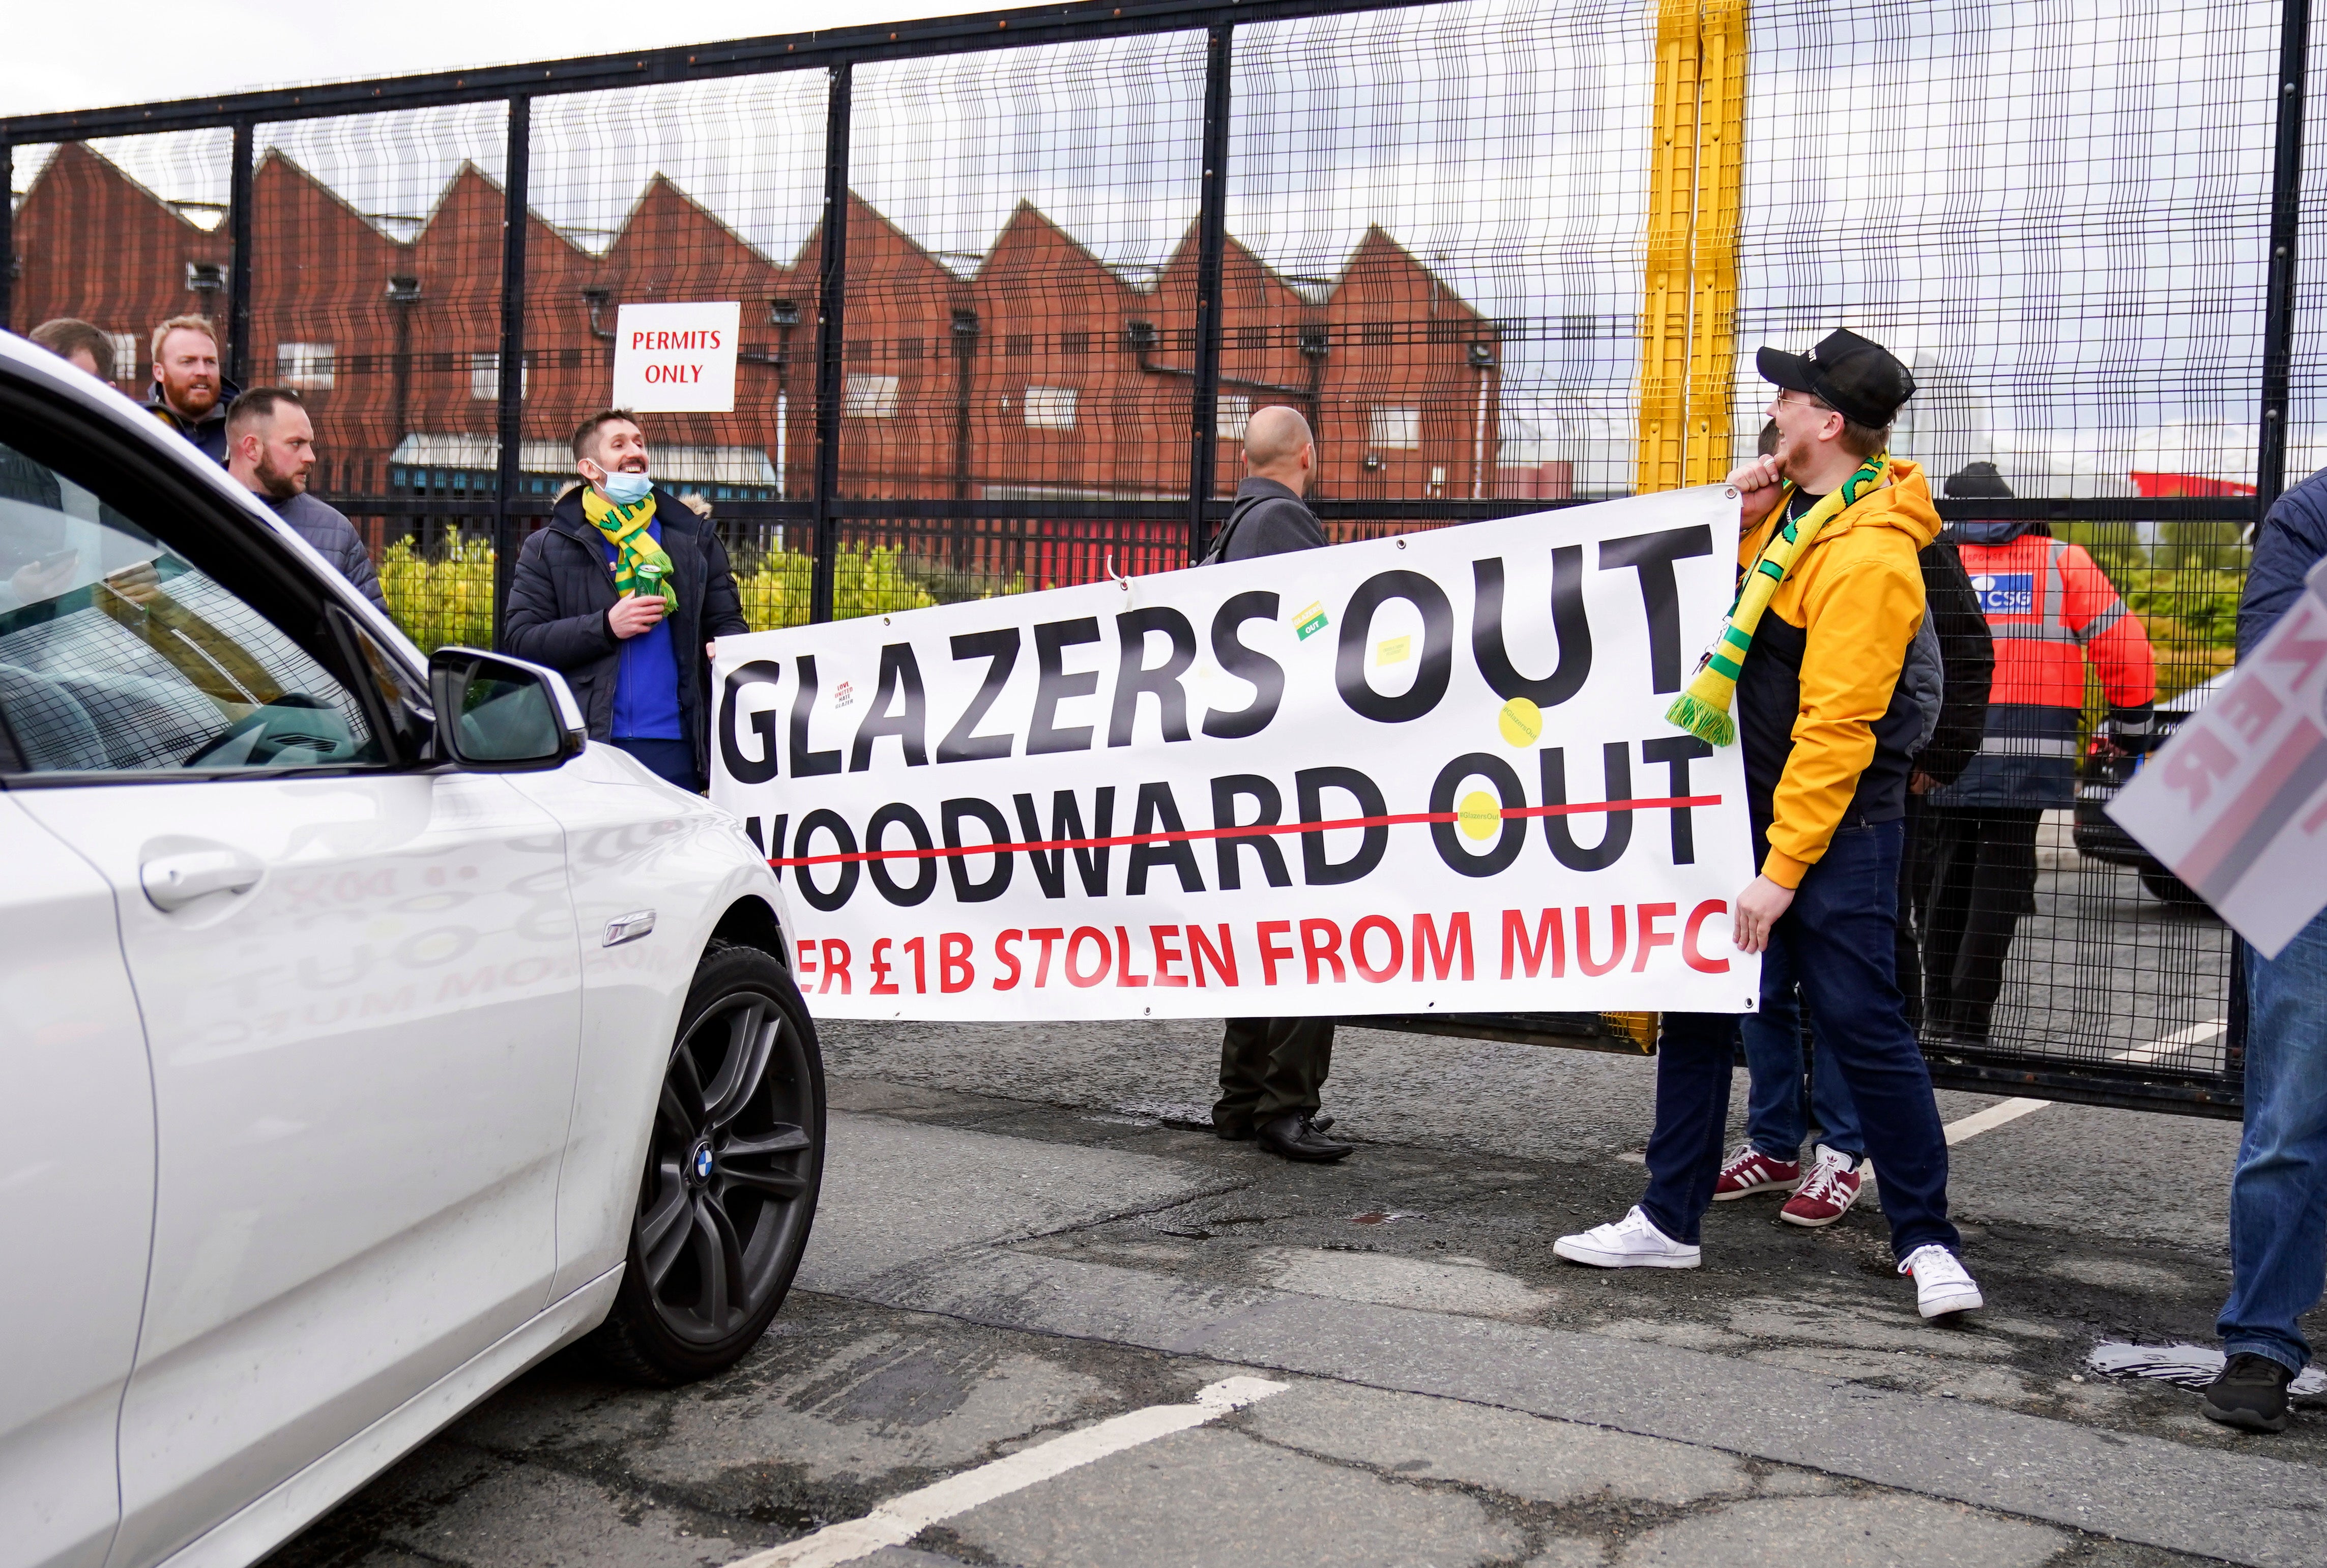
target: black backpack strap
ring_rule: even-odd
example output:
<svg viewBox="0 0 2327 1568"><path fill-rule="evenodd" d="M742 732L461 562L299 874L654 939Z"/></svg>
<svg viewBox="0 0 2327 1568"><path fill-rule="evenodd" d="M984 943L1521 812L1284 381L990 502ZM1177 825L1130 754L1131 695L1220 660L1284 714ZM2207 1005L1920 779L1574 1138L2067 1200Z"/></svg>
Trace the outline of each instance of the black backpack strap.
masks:
<svg viewBox="0 0 2327 1568"><path fill-rule="evenodd" d="M1270 497L1255 495L1238 500L1227 521L1198 565L1210 565L1226 560L1226 553L1237 527L1250 510Z"/></svg>

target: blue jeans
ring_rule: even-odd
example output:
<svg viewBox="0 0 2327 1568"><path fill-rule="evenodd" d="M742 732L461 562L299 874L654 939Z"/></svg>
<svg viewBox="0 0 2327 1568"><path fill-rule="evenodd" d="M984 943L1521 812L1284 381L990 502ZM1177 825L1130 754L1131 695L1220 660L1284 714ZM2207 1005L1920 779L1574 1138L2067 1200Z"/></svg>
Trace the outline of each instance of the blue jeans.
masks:
<svg viewBox="0 0 2327 1568"><path fill-rule="evenodd" d="M1777 922L1763 965L1761 1002L1767 1008L1781 976L1799 984L1823 1031L1821 1056L1830 1053L1860 1113L1898 1258L1932 1242L1958 1250L1960 1238L1947 1216L1948 1151L1929 1075L1895 985L1893 949L1902 825L1895 821L1838 828L1824 858L1808 871L1786 915ZM1645 1154L1650 1178L1640 1204L1648 1218L1670 1239L1696 1245L1723 1156L1737 1021L1728 1014L1666 1013L1659 1049L1656 1125Z"/></svg>
<svg viewBox="0 0 2327 1568"><path fill-rule="evenodd" d="M2322 912L2273 960L2248 947L2245 955L2248 1004L2245 1076L2245 1127L2230 1190L2231 1291L2216 1323L2228 1354L2257 1353L2300 1372L2311 1355L2297 1320L2319 1303L2327 1274L2327 912Z"/></svg>
<svg viewBox="0 0 2327 1568"><path fill-rule="evenodd" d="M659 778L690 792L702 793L706 785L696 766L692 742L683 740L625 737L615 737L609 743L628 752Z"/></svg>
<svg viewBox="0 0 2327 1568"><path fill-rule="evenodd" d="M1803 1069L1798 991L1788 948L1774 947L1766 955L1760 1011L1739 1020L1749 1074L1747 1135L1752 1146L1765 1155L1789 1162L1799 1160L1808 1132L1802 1086ZM1810 1024L1815 1041L1808 1101L1826 1145L1857 1161L1866 1151L1855 1105L1843 1078L1826 1030L1814 1013ZM1771 969L1781 969L1772 983Z"/></svg>

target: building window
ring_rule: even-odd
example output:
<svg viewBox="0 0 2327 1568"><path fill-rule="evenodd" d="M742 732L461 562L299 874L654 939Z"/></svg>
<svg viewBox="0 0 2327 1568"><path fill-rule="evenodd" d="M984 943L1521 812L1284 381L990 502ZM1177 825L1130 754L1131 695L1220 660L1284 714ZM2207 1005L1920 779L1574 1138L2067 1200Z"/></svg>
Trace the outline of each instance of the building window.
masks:
<svg viewBox="0 0 2327 1568"><path fill-rule="evenodd" d="M1030 387L1025 389L1023 403L1023 423L1027 428L1067 431L1075 428L1078 394L1073 388Z"/></svg>
<svg viewBox="0 0 2327 1568"><path fill-rule="evenodd" d="M1005 336L1005 355L1014 358L1032 357L1033 350L1033 339L1032 333L1012 333Z"/></svg>
<svg viewBox="0 0 2327 1568"><path fill-rule="evenodd" d="M472 352L467 356L470 379L470 395L474 401L497 401L500 395L500 357L498 351ZM520 397L526 396L529 381L530 358L529 354L521 363Z"/></svg>
<svg viewBox="0 0 2327 1568"><path fill-rule="evenodd" d="M145 347L136 332L108 332L105 334L110 342L113 353L114 381L127 385L141 382L147 378L146 369L140 364Z"/></svg>
<svg viewBox="0 0 2327 1568"><path fill-rule="evenodd" d="M286 342L278 344L276 354L276 380L279 385L299 390L330 390L335 385L336 352L332 343Z"/></svg>
<svg viewBox="0 0 2327 1568"><path fill-rule="evenodd" d="M1220 395L1217 402L1216 432L1220 439L1241 442L1247 433L1252 408L1250 397L1239 395Z"/></svg>
<svg viewBox="0 0 2327 1568"><path fill-rule="evenodd" d="M892 375L851 374L846 377L842 411L844 418L892 419L897 415L899 402L899 378Z"/></svg>
<svg viewBox="0 0 2327 1568"><path fill-rule="evenodd" d="M1395 450L1415 450L1419 448L1419 410L1414 407L1375 406L1371 411L1369 444L1377 448Z"/></svg>

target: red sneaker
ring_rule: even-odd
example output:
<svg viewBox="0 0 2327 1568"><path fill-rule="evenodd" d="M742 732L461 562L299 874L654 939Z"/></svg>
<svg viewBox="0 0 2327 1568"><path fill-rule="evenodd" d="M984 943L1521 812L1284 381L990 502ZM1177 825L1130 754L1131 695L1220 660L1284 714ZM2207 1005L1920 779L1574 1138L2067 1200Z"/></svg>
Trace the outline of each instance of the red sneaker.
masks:
<svg viewBox="0 0 2327 1568"><path fill-rule="evenodd" d="M1801 1173L1799 1162L1782 1161L1762 1153L1748 1142L1734 1153L1721 1168L1713 1194L1714 1201L1726 1201L1781 1188L1791 1190L1799 1183Z"/></svg>
<svg viewBox="0 0 2327 1568"><path fill-rule="evenodd" d="M1794 1195L1781 1209L1780 1218L1789 1223L1808 1227L1821 1227L1840 1219L1857 1199L1863 1184L1855 1159L1818 1144L1816 1162Z"/></svg>

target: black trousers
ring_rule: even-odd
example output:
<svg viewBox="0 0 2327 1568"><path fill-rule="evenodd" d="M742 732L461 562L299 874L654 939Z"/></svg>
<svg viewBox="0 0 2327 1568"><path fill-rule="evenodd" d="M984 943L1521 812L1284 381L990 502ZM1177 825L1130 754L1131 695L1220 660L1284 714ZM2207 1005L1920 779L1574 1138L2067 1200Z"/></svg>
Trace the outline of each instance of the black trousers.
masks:
<svg viewBox="0 0 2327 1568"><path fill-rule="evenodd" d="M1932 807L1922 813L1930 845L1930 879L1926 885L1924 974L1926 1011L1933 1029L1972 1041L1986 1041L2018 920L2033 910L2037 871L2035 845L2042 812L2030 807Z"/></svg>
<svg viewBox="0 0 2327 1568"><path fill-rule="evenodd" d="M1321 1106L1320 1090L1330 1070L1334 1022L1331 1018L1229 1019L1224 1033L1220 1077L1221 1094L1212 1111L1215 1126L1224 1131L1240 1131L1289 1113L1314 1114Z"/></svg>

